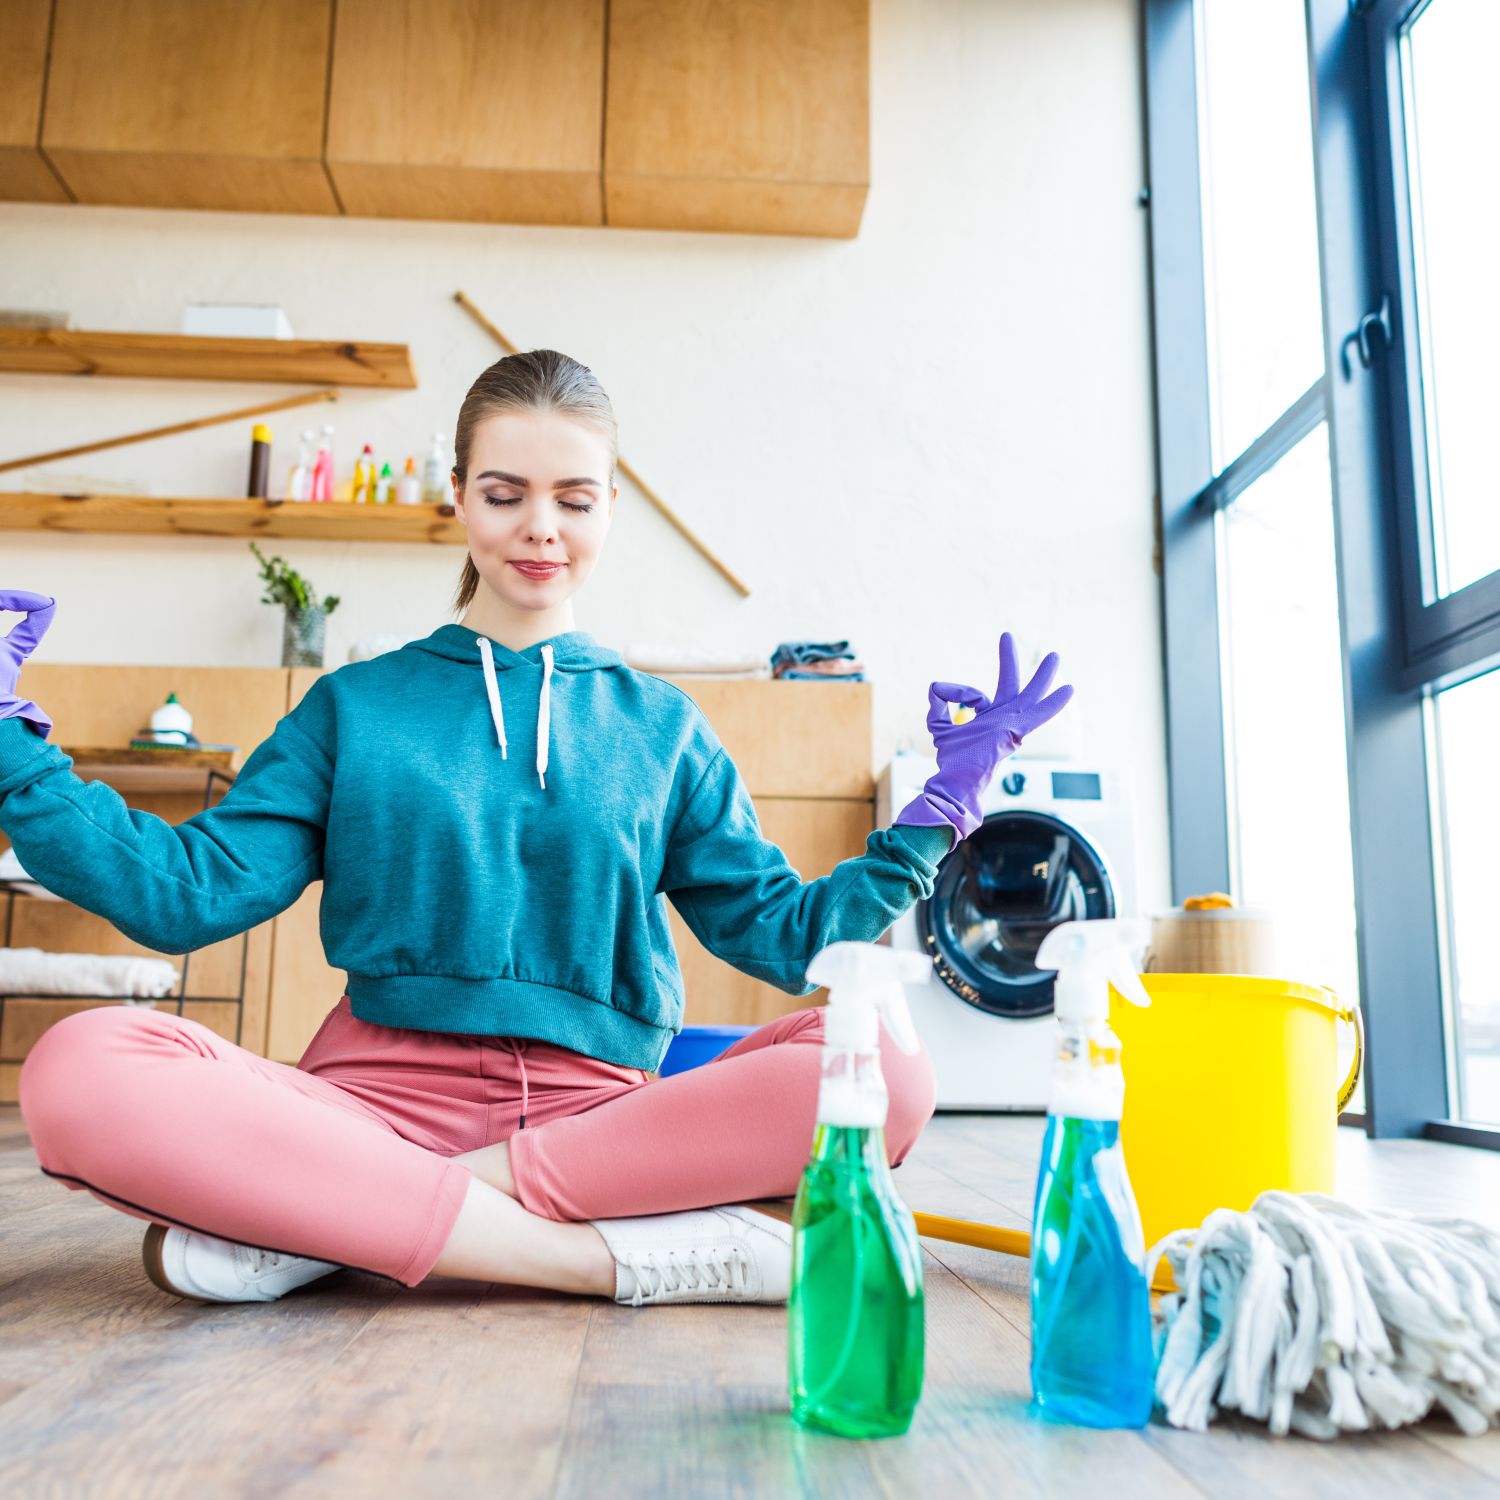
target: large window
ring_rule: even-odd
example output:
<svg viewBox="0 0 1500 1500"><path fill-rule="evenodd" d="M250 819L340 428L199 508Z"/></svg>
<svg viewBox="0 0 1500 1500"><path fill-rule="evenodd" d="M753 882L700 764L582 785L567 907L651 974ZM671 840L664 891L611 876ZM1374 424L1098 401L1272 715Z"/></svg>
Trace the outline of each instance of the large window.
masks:
<svg viewBox="0 0 1500 1500"><path fill-rule="evenodd" d="M1491 942L1500 903L1500 601L1500 470L1487 451L1500 385L1485 311L1487 280L1500 243L1500 195L1492 188L1500 103L1491 75L1500 49L1500 2L1461 0L1145 0L1152 244L1175 896L1218 884L1277 915L1284 971L1361 998L1370 1037L1363 1118L1376 1134L1427 1134L1500 1144L1500 953Z"/></svg>

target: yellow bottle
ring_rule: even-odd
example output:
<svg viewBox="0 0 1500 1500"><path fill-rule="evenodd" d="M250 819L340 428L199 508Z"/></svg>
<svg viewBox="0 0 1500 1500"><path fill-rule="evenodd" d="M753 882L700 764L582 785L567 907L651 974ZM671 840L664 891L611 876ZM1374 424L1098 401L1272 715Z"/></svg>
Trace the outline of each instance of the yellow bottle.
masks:
<svg viewBox="0 0 1500 1500"><path fill-rule="evenodd" d="M356 503L371 503L376 472L371 446L367 443L363 447L362 452L354 467L350 498Z"/></svg>

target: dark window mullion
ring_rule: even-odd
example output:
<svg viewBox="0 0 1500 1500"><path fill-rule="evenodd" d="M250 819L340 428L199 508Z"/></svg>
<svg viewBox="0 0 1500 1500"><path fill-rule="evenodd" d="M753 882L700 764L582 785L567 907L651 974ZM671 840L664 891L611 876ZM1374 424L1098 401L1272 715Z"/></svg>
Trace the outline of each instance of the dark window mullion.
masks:
<svg viewBox="0 0 1500 1500"><path fill-rule="evenodd" d="M1216 536L1212 517L1195 508L1195 499L1213 476L1198 121L1197 56L1193 0L1145 0L1148 156L1159 501L1161 507L1164 641L1172 888L1174 899L1229 887L1230 852L1221 674Z"/></svg>

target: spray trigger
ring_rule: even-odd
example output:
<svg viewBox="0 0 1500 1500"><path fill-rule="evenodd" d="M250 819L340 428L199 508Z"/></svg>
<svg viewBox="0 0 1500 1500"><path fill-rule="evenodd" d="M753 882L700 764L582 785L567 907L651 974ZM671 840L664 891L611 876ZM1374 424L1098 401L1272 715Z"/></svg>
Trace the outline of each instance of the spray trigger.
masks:
<svg viewBox="0 0 1500 1500"><path fill-rule="evenodd" d="M884 1020L897 1046L907 1055L916 1055L920 1046L902 985L927 979L931 972L931 960L921 953L854 941L839 941L822 948L807 966L806 979L829 987L830 994L825 1021L825 1044L873 1050L878 1044L877 1015Z"/></svg>

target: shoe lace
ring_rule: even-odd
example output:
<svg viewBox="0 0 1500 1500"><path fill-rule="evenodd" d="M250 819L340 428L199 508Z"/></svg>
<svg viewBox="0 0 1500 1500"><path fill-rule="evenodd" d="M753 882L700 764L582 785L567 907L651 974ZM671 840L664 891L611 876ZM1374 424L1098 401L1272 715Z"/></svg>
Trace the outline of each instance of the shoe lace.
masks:
<svg viewBox="0 0 1500 1500"><path fill-rule="evenodd" d="M253 1274L259 1274L280 1267L286 1258L277 1252L253 1246L247 1247L250 1268Z"/></svg>
<svg viewBox="0 0 1500 1500"><path fill-rule="evenodd" d="M635 1307L658 1301L683 1290L699 1292L719 1291L729 1293L746 1291L749 1281L750 1257L743 1248L735 1246L727 1249L700 1248L687 1251L629 1252L621 1258L635 1278L635 1291L630 1304Z"/></svg>

